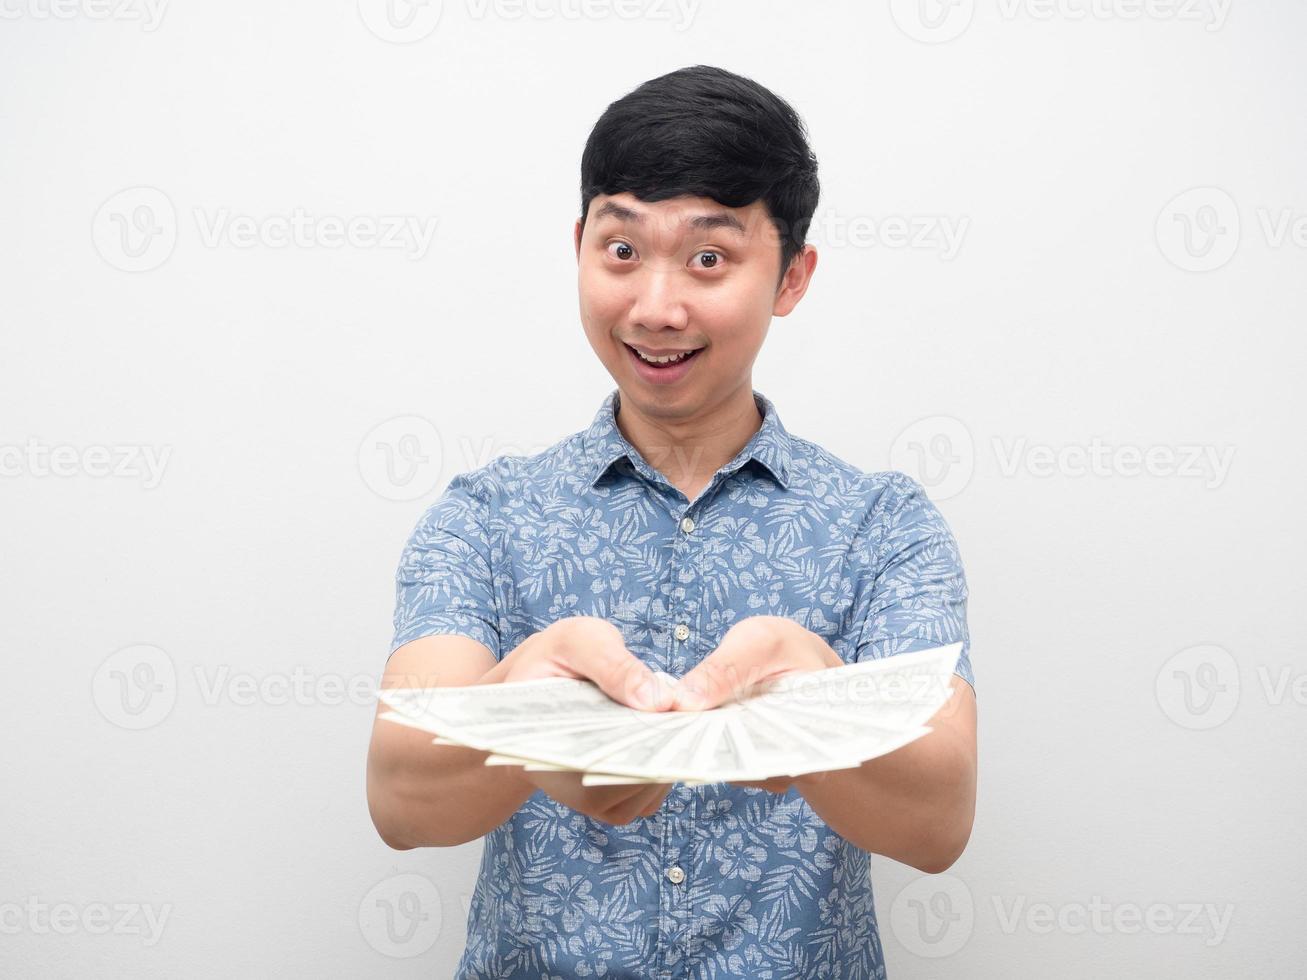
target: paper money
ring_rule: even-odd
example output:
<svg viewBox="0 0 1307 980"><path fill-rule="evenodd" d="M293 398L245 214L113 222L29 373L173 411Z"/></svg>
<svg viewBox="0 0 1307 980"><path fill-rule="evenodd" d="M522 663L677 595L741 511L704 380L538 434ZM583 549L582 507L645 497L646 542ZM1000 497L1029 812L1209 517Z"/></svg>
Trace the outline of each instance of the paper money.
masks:
<svg viewBox="0 0 1307 980"><path fill-rule="evenodd" d="M757 780L853 767L906 745L932 730L926 723L951 696L950 682L963 644L954 644L814 671L792 672L766 682L717 707L703 711L642 711L614 701L589 680L562 678L445 688L388 688L378 694L389 709L380 718L432 733L436 744L460 745L489 752L485 765L520 765L531 771L580 771L584 785L666 782L703 783Z"/></svg>

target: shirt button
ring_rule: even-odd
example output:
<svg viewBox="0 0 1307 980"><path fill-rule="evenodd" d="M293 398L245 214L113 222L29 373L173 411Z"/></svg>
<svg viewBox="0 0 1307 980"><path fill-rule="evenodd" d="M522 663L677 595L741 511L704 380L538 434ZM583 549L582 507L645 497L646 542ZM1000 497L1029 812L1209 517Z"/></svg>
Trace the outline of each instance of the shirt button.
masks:
<svg viewBox="0 0 1307 980"><path fill-rule="evenodd" d="M665 871L667 879L674 884L679 884L683 882L685 878L685 872L678 866L673 866Z"/></svg>
<svg viewBox="0 0 1307 980"><path fill-rule="evenodd" d="M674 636L679 641L684 641L689 637L690 633L689 627L685 624L677 624L674 630Z"/></svg>
<svg viewBox="0 0 1307 980"><path fill-rule="evenodd" d="M681 520L681 528L685 533L689 533L693 531L695 527L695 522L691 517L687 516Z"/></svg>

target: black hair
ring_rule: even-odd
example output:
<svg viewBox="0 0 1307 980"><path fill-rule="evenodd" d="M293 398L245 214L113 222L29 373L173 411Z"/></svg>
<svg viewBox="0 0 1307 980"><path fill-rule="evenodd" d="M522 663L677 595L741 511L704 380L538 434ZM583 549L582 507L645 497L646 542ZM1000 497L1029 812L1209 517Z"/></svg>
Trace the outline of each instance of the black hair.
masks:
<svg viewBox="0 0 1307 980"><path fill-rule="evenodd" d="M817 160L809 146L804 122L787 102L753 80L714 66L694 65L651 79L608 106L589 134L581 160L581 220L583 228L590 202L596 195L628 192L643 201L655 202L683 195L708 197L727 207L745 207L761 198L781 239L778 286L792 260L801 250L819 198Z"/></svg>

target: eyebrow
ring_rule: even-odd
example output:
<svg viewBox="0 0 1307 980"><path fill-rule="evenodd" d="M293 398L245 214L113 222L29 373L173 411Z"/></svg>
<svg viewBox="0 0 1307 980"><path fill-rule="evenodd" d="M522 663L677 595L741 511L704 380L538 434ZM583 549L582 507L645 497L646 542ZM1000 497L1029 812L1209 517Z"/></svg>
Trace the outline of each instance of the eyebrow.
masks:
<svg viewBox="0 0 1307 980"><path fill-rule="evenodd" d="M687 223L690 228L700 230L719 228L730 228L744 235L745 230L742 224L734 215L726 211L692 216ZM645 223L645 215L630 208L610 201L601 206L595 216L596 220L611 216L621 221L641 224Z"/></svg>

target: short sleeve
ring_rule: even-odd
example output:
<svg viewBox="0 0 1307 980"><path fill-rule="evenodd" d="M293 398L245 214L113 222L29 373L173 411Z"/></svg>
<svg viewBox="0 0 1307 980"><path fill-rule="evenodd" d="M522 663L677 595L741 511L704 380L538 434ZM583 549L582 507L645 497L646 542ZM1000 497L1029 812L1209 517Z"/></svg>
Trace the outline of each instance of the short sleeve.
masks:
<svg viewBox="0 0 1307 980"><path fill-rule="evenodd" d="M966 611L968 589L955 538L944 519L917 480L895 471L871 515L859 548L873 561L872 574L862 578L864 594L858 596L855 606L862 624L854 659L877 658L959 642L963 644L955 672L975 688Z"/></svg>
<svg viewBox="0 0 1307 980"><path fill-rule="evenodd" d="M501 652L491 561L491 541L486 529L487 504L474 492L472 480L462 473L452 480L438 501L425 512L403 549L396 575L396 600L391 653L407 642L429 635L452 634L467 636L484 644L500 660Z"/></svg>

